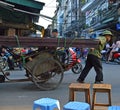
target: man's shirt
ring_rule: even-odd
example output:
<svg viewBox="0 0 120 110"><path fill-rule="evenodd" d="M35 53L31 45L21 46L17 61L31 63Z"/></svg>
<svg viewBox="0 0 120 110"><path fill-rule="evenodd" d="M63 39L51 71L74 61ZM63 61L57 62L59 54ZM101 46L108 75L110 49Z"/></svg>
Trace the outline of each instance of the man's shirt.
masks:
<svg viewBox="0 0 120 110"><path fill-rule="evenodd" d="M106 43L106 38L103 36L101 36L98 38L100 42L97 48L91 49L90 50L88 54L91 54L97 56L99 58L101 58L101 52L103 49Z"/></svg>

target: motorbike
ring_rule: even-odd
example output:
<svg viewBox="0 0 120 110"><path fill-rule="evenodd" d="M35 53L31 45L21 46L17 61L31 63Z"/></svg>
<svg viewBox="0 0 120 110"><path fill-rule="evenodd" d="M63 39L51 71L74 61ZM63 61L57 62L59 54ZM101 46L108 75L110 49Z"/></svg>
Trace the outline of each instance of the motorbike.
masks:
<svg viewBox="0 0 120 110"><path fill-rule="evenodd" d="M109 61L109 63L113 63L120 64L120 51L116 52L114 52L112 58L113 59ZM111 50L106 50L108 51L102 52L102 61L106 61L104 62L108 63L108 58L110 51Z"/></svg>
<svg viewBox="0 0 120 110"><path fill-rule="evenodd" d="M120 52L117 52L113 53L112 61L110 62L116 62L114 63L120 64Z"/></svg>
<svg viewBox="0 0 120 110"><path fill-rule="evenodd" d="M70 68L71 70L74 74L78 74L81 73L82 69L82 66L81 61L79 56L76 52L75 49L71 48L69 48L67 53L69 53L68 56L69 60L68 61L68 68L67 66L68 71Z"/></svg>

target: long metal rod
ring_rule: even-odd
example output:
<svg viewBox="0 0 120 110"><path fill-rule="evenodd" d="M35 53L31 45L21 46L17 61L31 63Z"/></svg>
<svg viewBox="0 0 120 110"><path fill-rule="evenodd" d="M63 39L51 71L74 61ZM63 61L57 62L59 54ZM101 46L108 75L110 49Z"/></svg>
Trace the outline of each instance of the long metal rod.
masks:
<svg viewBox="0 0 120 110"><path fill-rule="evenodd" d="M82 39L76 38L73 42L73 39L65 38L67 39L62 38L56 39L58 38L41 38L37 37L39 38L25 37L19 37L19 40L21 47L58 47L58 41L59 43L59 47L78 47L82 48L91 47L98 47L98 45L99 41L95 39L94 40L90 39ZM1 45L13 47L18 47L18 45L16 41L16 38L11 36L11 37L4 36L0 36L1 40L0 41L0 47Z"/></svg>

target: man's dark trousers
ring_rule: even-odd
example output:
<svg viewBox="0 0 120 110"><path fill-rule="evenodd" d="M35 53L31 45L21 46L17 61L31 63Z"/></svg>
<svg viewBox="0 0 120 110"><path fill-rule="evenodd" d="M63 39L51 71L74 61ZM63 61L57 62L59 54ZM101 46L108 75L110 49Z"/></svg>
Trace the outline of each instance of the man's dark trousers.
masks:
<svg viewBox="0 0 120 110"><path fill-rule="evenodd" d="M92 67L94 67L94 68L96 72L95 82L99 81L97 82L102 81L103 81L103 75L102 68L102 64L101 59L94 55L90 54L88 54L85 66L83 70L78 79L79 80L80 80L84 81L85 79Z"/></svg>

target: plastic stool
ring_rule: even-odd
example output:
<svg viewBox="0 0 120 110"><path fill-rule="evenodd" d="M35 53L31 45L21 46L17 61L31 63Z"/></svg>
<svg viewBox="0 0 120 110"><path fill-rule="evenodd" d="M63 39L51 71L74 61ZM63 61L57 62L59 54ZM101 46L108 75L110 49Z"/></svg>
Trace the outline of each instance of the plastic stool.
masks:
<svg viewBox="0 0 120 110"><path fill-rule="evenodd" d="M74 101L72 101L68 103L63 106L63 110L90 110L90 105L87 103Z"/></svg>
<svg viewBox="0 0 120 110"><path fill-rule="evenodd" d="M41 110L60 110L60 106L59 101L54 99L48 98L44 98L34 101L33 110L37 110L36 109L38 110L38 108Z"/></svg>
<svg viewBox="0 0 120 110"><path fill-rule="evenodd" d="M120 106L110 106L109 105L108 110L120 110Z"/></svg>

